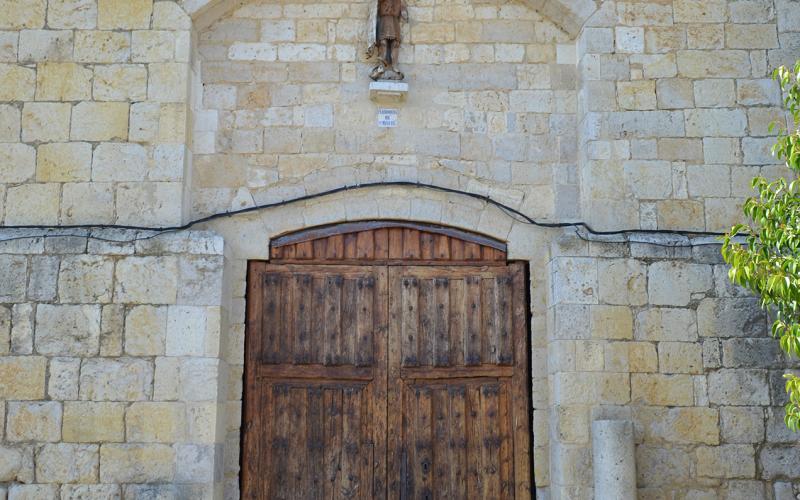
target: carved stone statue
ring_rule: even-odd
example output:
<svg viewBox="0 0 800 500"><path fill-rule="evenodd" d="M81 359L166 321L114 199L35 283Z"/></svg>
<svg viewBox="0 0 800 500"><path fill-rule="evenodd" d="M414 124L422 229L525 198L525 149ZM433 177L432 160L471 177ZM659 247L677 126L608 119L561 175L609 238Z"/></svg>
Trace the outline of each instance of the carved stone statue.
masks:
<svg viewBox="0 0 800 500"><path fill-rule="evenodd" d="M370 21L371 26L375 26L375 36L370 41L369 56L377 49L378 57L378 65L372 70L370 77L374 80L403 80L404 76L397 68L401 38L401 20L408 21L408 15L403 0L377 0L377 7Z"/></svg>

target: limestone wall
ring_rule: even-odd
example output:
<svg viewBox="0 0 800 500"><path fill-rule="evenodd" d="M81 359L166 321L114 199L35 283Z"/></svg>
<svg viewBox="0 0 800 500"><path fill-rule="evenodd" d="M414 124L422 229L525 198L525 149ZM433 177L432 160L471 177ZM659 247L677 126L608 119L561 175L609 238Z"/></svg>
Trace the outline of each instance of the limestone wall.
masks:
<svg viewBox="0 0 800 500"><path fill-rule="evenodd" d="M224 412L218 410L219 391L224 389L224 365L219 361L222 306L222 238L198 231L134 242L118 243L78 237L21 238L21 232L0 231L0 498L22 499L133 498L210 498L221 481ZM114 231L101 234L108 239L130 240L138 235L132 232Z"/></svg>
<svg viewBox="0 0 800 500"><path fill-rule="evenodd" d="M755 299L729 283L726 266L721 262L718 245L674 249L645 244L584 243L571 236L554 243L550 272L552 277L548 365L550 376L550 497L562 499L591 498L591 435L591 421L601 418L620 418L634 421L639 494L641 499L691 498L792 499L797 494L799 453L797 435L788 431L783 422L785 395L782 374L799 363L785 358L776 340L768 336L767 318Z"/></svg>
<svg viewBox="0 0 800 500"><path fill-rule="evenodd" d="M410 23L404 24L400 66L410 87L407 103L377 105L368 98L369 73L375 63L366 61L366 30L370 1L310 3L286 2L250 2L198 33L202 100L194 127L192 195L193 213L204 214L292 197L349 184L387 180L419 181L486 194L541 218L578 216L576 157L574 45L567 34L524 4L492 0L478 3L419 0L407 1ZM399 108L398 128L378 129L377 112L380 106Z"/></svg>
<svg viewBox="0 0 800 500"><path fill-rule="evenodd" d="M679 229L725 231L739 219L741 203L751 194L749 179L760 173L772 178L782 172L769 152L774 141L768 127L771 121L785 122L778 84L770 79L772 71L782 64L793 65L800 53L800 4L795 0L663 0L648 2L606 1L587 22L578 39L580 94L580 166L585 218L604 228Z"/></svg>

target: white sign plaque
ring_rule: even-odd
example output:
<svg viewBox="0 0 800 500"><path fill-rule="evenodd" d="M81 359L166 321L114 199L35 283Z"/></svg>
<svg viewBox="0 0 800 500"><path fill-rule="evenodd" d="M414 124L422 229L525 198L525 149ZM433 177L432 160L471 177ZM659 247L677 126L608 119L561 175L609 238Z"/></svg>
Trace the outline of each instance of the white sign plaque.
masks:
<svg viewBox="0 0 800 500"><path fill-rule="evenodd" d="M398 113L398 109L378 109L378 118L377 122L379 127L384 128L392 128L397 127Z"/></svg>

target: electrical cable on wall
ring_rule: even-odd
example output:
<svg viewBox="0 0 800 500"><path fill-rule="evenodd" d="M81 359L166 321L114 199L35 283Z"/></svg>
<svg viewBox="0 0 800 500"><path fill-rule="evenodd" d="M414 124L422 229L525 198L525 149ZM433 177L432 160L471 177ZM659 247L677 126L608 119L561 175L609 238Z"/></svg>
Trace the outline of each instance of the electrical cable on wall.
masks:
<svg viewBox="0 0 800 500"><path fill-rule="evenodd" d="M645 229L631 229L603 231L594 229L585 221L565 222L547 222L539 221L514 208L494 199L489 196L453 188L418 182L402 181L380 181L375 182L343 186L324 191L275 202L256 205L235 210L217 213L196 219L182 225L161 227L105 224L90 224L51 226L43 225L22 225L0 226L0 230L39 230L46 231L87 230L85 234L67 233L13 236L8 238L0 238L0 243L8 241L35 238L68 237L84 237L114 243L124 243L151 239L163 234L186 230L196 225L227 217L279 207L345 192L376 187L399 187L422 188L453 194L457 194L480 200L501 210L517 222L544 228L574 228L577 236L584 241L612 243L640 243L668 247L686 247L721 244L717 239L725 233L702 231ZM91 234L91 230L115 230L142 231L152 233L128 239L115 239ZM647 239L647 235L654 236L673 236L675 240L669 243ZM608 237L621 236L622 240L613 240ZM636 239L637 235L645 236L643 239ZM692 241L696 237L701 241ZM588 235L599 237L593 239Z"/></svg>

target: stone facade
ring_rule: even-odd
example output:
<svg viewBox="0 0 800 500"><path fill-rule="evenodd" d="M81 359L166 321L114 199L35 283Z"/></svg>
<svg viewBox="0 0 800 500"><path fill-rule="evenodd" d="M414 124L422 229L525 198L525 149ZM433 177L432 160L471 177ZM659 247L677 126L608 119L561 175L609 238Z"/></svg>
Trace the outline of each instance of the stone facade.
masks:
<svg viewBox="0 0 800 500"><path fill-rule="evenodd" d="M0 0L0 222L1 226L101 224L164 227L204 216L359 183L394 180L429 183L488 196L543 221L585 220L603 229L673 229L722 231L736 219L753 174L776 176L784 172L769 155L769 121L785 119L770 70L800 57L800 3L796 0L530 0L526 2L410 0L400 65L411 88L395 129L376 128L377 104L369 101L365 39L369 3L205 0ZM530 262L534 475L539 498L592 499L591 421L618 417L634 422L639 498L791 499L800 494L797 439L782 426L782 372L799 366L783 358L754 299L728 283L715 240L651 236L650 243L588 242L574 231L533 227L478 199L423 189L382 187L359 190L221 219L188 230L161 234L133 229L0 228L0 498L238 498L246 266L248 259L267 259L269 238L288 231L347 220L403 219L452 225L508 241L510 258Z"/></svg>

